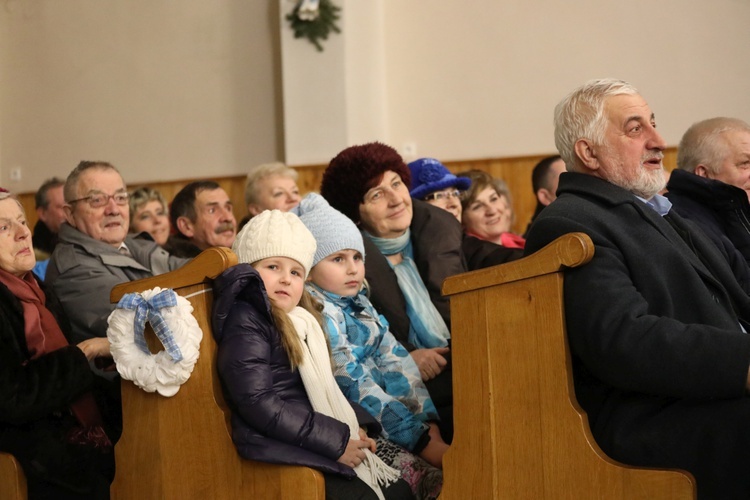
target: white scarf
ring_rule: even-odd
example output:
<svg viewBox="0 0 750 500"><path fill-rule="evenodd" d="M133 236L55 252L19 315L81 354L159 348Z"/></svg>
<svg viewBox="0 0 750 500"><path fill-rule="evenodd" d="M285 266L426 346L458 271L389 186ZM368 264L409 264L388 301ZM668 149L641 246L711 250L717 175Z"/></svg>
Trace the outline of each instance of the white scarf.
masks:
<svg viewBox="0 0 750 500"><path fill-rule="evenodd" d="M303 345L303 358L298 368L307 394L315 411L336 419L350 426L350 439L359 439L359 425L354 411L336 383L331 367L329 353L325 339L325 334L311 313L300 307L296 307L288 314ZM384 498L381 489L399 478L400 473L387 465L378 457L368 449L364 449L365 458L361 464L354 468L357 476L374 490L380 499Z"/></svg>

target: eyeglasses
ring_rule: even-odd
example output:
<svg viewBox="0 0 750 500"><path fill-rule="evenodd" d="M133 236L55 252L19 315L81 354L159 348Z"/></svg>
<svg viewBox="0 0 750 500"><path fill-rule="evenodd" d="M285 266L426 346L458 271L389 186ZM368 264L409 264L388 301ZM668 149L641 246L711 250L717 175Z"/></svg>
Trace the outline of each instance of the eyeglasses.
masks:
<svg viewBox="0 0 750 500"><path fill-rule="evenodd" d="M70 201L69 204L85 200L91 208L101 208L108 204L110 199L113 199L117 205L122 206L127 205L130 197L129 193L117 193L113 195L109 195L102 193L98 193Z"/></svg>
<svg viewBox="0 0 750 500"><path fill-rule="evenodd" d="M445 192L441 191L432 193L423 197L424 201L434 200L438 201L451 199L451 197L460 198L462 194L462 192L458 190L449 191Z"/></svg>

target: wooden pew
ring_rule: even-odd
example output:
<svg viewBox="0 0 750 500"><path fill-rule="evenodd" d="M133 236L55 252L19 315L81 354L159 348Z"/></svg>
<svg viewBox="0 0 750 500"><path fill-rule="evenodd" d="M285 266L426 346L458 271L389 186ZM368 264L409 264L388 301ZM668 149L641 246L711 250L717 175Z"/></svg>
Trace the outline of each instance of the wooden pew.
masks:
<svg viewBox="0 0 750 500"><path fill-rule="evenodd" d="M691 475L684 472L630 467L616 462L605 455L593 439L585 413L576 400L565 327L562 268L584 265L593 257L594 247L587 235L575 233L560 238L535 254L515 262L450 278L443 283L443 294L451 296L455 431L453 444L444 458L444 482L442 499L491 498L518 499L695 499L695 482Z"/></svg>
<svg viewBox="0 0 750 500"><path fill-rule="evenodd" d="M174 397L168 398L141 390L129 381L122 381L123 417L123 434L115 449L117 473L111 490L112 498L138 500L154 498L167 499L191 498L230 499L324 499L324 482L322 474L310 468L269 464L241 459L230 438L230 412L224 401L215 363L216 349L210 322L212 304L211 279L238 262L236 256L227 248L215 248L205 251L181 269L162 275L119 285L112 290L111 301L116 302L126 293L144 291L155 287L172 288L181 296L196 294L188 299L194 308L193 313L203 332L199 359L190 378ZM163 349L149 326L151 351Z"/></svg>
<svg viewBox="0 0 750 500"><path fill-rule="evenodd" d="M25 476L21 467L17 460L10 453L0 452L0 499L15 500L27 500L27 488Z"/></svg>

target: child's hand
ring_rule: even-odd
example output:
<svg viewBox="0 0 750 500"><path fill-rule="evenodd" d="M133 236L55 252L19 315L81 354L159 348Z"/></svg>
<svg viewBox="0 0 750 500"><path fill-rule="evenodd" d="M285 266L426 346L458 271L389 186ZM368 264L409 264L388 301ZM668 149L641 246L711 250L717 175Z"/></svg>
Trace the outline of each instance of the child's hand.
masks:
<svg viewBox="0 0 750 500"><path fill-rule="evenodd" d="M377 448L377 446L375 440L371 438L367 435L366 430L360 427L359 432L359 436L361 440L369 442L370 444L369 448L371 452L375 453Z"/></svg>
<svg viewBox="0 0 750 500"><path fill-rule="evenodd" d="M364 449L368 449L370 445L367 441L350 439L348 443L346 449L343 454L339 457L338 462L353 468L362 463L365 457Z"/></svg>

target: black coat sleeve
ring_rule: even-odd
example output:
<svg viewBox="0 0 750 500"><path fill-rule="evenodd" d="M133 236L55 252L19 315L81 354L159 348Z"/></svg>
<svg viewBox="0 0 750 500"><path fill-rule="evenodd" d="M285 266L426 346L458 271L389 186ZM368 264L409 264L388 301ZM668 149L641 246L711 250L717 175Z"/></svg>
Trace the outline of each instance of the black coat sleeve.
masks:
<svg viewBox="0 0 750 500"><path fill-rule="evenodd" d="M217 366L222 380L236 410L245 422L262 434L283 442L295 445L334 460L338 459L344 452L350 436L349 428L344 423L314 411L302 404L284 399L275 389L272 362L272 335L279 335L272 327L259 324L250 314L251 307L247 304L238 302L233 313L229 315L223 327L222 339L218 347Z"/></svg>

